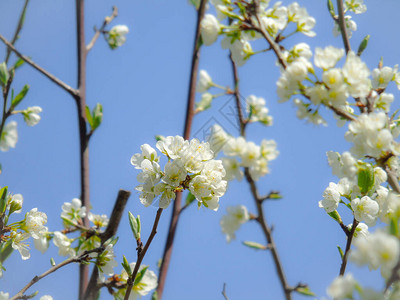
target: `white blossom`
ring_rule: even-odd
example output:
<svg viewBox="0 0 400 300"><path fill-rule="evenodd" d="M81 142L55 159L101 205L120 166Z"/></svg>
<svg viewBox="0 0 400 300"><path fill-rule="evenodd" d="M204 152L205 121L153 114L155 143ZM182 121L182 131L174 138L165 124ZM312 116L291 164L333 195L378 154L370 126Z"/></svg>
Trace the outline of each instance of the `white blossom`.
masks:
<svg viewBox="0 0 400 300"><path fill-rule="evenodd" d="M75 255L75 251L72 247L71 249L71 244L73 240L68 238L67 236L58 231L56 231L55 233L54 231L54 236L53 241L54 245L58 247L59 249L58 254L61 256L67 256L71 257Z"/></svg>
<svg viewBox="0 0 400 300"><path fill-rule="evenodd" d="M236 206L231 206L227 207L227 210L228 214L223 216L221 219L220 224L222 230L226 237L227 242L229 242L233 239L235 239L235 233L239 228L242 224L246 223L250 218L247 208L243 205L238 205Z"/></svg>
<svg viewBox="0 0 400 300"><path fill-rule="evenodd" d="M27 240L30 236L30 234L26 233L14 233L11 235L12 239L12 247L14 250L18 250L21 256L22 260L26 260L30 258L29 247L29 245L23 241Z"/></svg>
<svg viewBox="0 0 400 300"><path fill-rule="evenodd" d="M18 138L17 126L17 122L13 121L12 121L7 124L4 127L0 137L0 150L4 152L9 150L9 148L15 148Z"/></svg>
<svg viewBox="0 0 400 300"><path fill-rule="evenodd" d="M38 300L53 300L53 297L49 295L45 295L39 298L41 299Z"/></svg>
<svg viewBox="0 0 400 300"><path fill-rule="evenodd" d="M372 72L372 87L375 89L385 89L389 83L389 82L393 80L395 76L395 70L389 67L386 66L382 68L375 68Z"/></svg>
<svg viewBox="0 0 400 300"><path fill-rule="evenodd" d="M370 80L369 78L370 72L366 64L362 61L360 57L356 55L353 51L349 51L347 55L346 60L342 70L347 83L349 84L348 90L351 96L356 97L366 97L370 91Z"/></svg>
<svg viewBox="0 0 400 300"><path fill-rule="evenodd" d="M143 296L145 296L157 287L157 279L158 281L156 274L152 271L148 269L147 269L144 274L144 275L140 281L135 284L132 288L132 290L128 299L129 300L135 300L142 297ZM128 277L128 275L124 269L121 274L121 278L123 281L127 281ZM130 263L130 268L133 270L135 267L136 263ZM145 268L147 266L141 265L139 269L139 272ZM125 295L125 290L120 291L122 292L121 296Z"/></svg>
<svg viewBox="0 0 400 300"><path fill-rule="evenodd" d="M220 25L218 20L211 14L206 14L201 21L201 26L200 24L201 32L201 36L204 44L208 46L212 44L217 40L219 33L220 29Z"/></svg>
<svg viewBox="0 0 400 300"><path fill-rule="evenodd" d="M43 235L38 238L39 239L34 239L34 244L35 248L41 252L42 254L46 252L49 246L49 240L48 240L46 235Z"/></svg>
<svg viewBox="0 0 400 300"><path fill-rule="evenodd" d="M368 226L374 226L379 212L379 204L374 200L367 196L365 196L361 198L362 199L358 198L352 199L351 204L351 206L354 212L354 215L357 221L361 222L361 221L365 222Z"/></svg>
<svg viewBox="0 0 400 300"><path fill-rule="evenodd" d="M328 214L329 213L335 211L338 207L340 200L340 194L338 190L338 186L334 183L330 182L328 187L325 190L323 194L323 200L319 201L319 207L324 208Z"/></svg>
<svg viewBox="0 0 400 300"><path fill-rule="evenodd" d="M75 224L75 223L79 221L86 216L86 207L82 206L81 200L77 198L73 198L71 202L71 203L66 202L62 205L62 209L61 218L65 219L66 220ZM69 222L64 225L69 225Z"/></svg>
<svg viewBox="0 0 400 300"><path fill-rule="evenodd" d="M211 127L211 133L207 140L210 145L210 148L214 153L216 156L220 150L221 151L226 143L231 138L220 125L216 124Z"/></svg>
<svg viewBox="0 0 400 300"><path fill-rule="evenodd" d="M363 0L346 0L344 4L345 11L346 10L348 10L352 11L356 14L360 14L366 12L367 8L365 4L364 5Z"/></svg>
<svg viewBox="0 0 400 300"><path fill-rule="evenodd" d="M346 32L348 37L351 38L352 36L352 32L357 30L357 25L351 18L351 16L347 15L345 16L344 16L346 28ZM341 31L338 22L334 22L333 35L336 37L340 35L341 33Z"/></svg>
<svg viewBox="0 0 400 300"><path fill-rule="evenodd" d="M47 216L45 213L37 211L37 208L33 208L31 211L26 214L25 221L25 225L27 228L27 230L31 235L34 239L38 239L44 235L48 230L49 229L43 225L47 223Z"/></svg>
<svg viewBox="0 0 400 300"><path fill-rule="evenodd" d="M41 111L42 113L42 108L38 106L33 106L35 107L29 107L25 110L22 113L24 117L24 120L28 126L34 126L38 124L41 118L39 114Z"/></svg>
<svg viewBox="0 0 400 300"><path fill-rule="evenodd" d="M113 268L117 266L118 266L118 262L113 258L115 258L113 246L112 244L108 244L103 252L99 255L97 259L96 264L100 272L99 276L104 279L104 275L111 276L115 273L114 272Z"/></svg>
<svg viewBox="0 0 400 300"><path fill-rule="evenodd" d="M107 37L108 43L111 49L114 49L123 45L126 41L126 36L129 32L129 28L125 25L116 25L109 31Z"/></svg>
<svg viewBox="0 0 400 300"><path fill-rule="evenodd" d="M351 273L348 273L343 276L340 276L335 279L328 288L327 290L327 294L331 297L335 299L343 299L352 298L353 292L357 283L356 281Z"/></svg>
<svg viewBox="0 0 400 300"><path fill-rule="evenodd" d="M0 300L8 300L9 298L9 293L3 292L4 291L0 291Z"/></svg>
<svg viewBox="0 0 400 300"><path fill-rule="evenodd" d="M141 146L142 153L138 153L133 155L131 158L131 163L136 169L140 169L141 167L142 162L146 159L153 162L158 162L159 160L156 150L149 145L145 144Z"/></svg>
<svg viewBox="0 0 400 300"><path fill-rule="evenodd" d="M89 220L98 228L104 227L108 226L109 219L108 219L107 215L103 214L103 215L92 214L94 213L89 212L88 217Z"/></svg>

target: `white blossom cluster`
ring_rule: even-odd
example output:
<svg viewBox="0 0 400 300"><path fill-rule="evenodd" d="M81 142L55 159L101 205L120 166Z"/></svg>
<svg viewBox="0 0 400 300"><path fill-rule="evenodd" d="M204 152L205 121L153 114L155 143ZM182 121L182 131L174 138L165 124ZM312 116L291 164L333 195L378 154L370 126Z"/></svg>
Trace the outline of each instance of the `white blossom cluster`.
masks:
<svg viewBox="0 0 400 300"><path fill-rule="evenodd" d="M262 140L261 145L257 145L253 142L247 141L242 137L233 137L227 134L222 127L216 124L212 127L209 139L210 146L216 155L221 151L223 152L226 157L222 158L223 165L225 169L226 173L225 179L229 181L235 179L240 181L243 177L243 172L241 167L249 168L250 174L254 180L258 180L261 177L269 173L269 161L276 159L279 153L276 149L276 142L273 140Z"/></svg>
<svg viewBox="0 0 400 300"><path fill-rule="evenodd" d="M207 142L201 142L195 139L188 141L179 136L169 136L157 142L156 148L169 159L162 170L159 164L160 158L155 150L148 143L141 146L142 153L132 155L131 164L142 171L136 178L141 184L136 187L136 190L141 191L140 200L143 205L148 206L152 204L156 197L160 197L158 206L161 208L167 208L171 201L175 199L175 193L187 189L192 193L197 200L199 208L202 205L213 210L217 210L219 206L219 198L225 193L227 185L226 180L223 180L226 174L221 160L214 160L214 153Z"/></svg>
<svg viewBox="0 0 400 300"><path fill-rule="evenodd" d="M243 15L236 2L228 0L215 0L211 1L218 15L206 14L201 23L201 34L202 40L205 45L211 45L218 39L219 35L223 36L221 43L222 48L228 49L231 51L233 59L238 66L242 66L255 53L252 48L250 42L263 37L257 31L251 28L245 31L242 30L243 24L254 23L254 26L260 27L274 38L284 31L290 24L294 25L294 33L300 32L308 36L315 36L315 32L312 31L315 25L315 19L309 15L306 9L296 2L284 7L280 1L276 2L273 6L269 5L269 0L260 1L260 6L258 18ZM222 24L228 18L235 20L230 24Z"/></svg>
<svg viewBox="0 0 400 300"><path fill-rule="evenodd" d="M123 45L126 41L126 36L129 32L129 28L125 25L115 25L105 36L106 39L111 49L115 49Z"/></svg>
<svg viewBox="0 0 400 300"><path fill-rule="evenodd" d="M364 5L363 0L346 0L345 2L344 0L344 5L345 13L349 11L352 12L356 14L360 14L366 12L367 8L365 4ZM345 18L345 23L347 35L350 39L352 36L352 32L356 31L357 29L357 25L350 15L345 15L344 20ZM341 33L340 28L338 22L334 22L333 35L336 37L340 35ZM339 16L335 16L336 18Z"/></svg>
<svg viewBox="0 0 400 300"><path fill-rule="evenodd" d="M247 222L250 218L247 208L243 205L239 205L235 206L231 206L227 207L228 214L223 216L220 221L220 225L223 232L226 236L226 239L228 243L232 240L236 238L235 233L240 227L243 224Z"/></svg>

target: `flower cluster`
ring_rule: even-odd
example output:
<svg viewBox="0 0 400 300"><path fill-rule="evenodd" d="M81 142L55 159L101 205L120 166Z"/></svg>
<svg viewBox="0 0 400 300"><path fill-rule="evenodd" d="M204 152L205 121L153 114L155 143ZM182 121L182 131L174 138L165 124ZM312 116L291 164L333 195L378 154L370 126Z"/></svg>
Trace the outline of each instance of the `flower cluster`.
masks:
<svg viewBox="0 0 400 300"><path fill-rule="evenodd" d="M157 142L156 148L169 159L162 172L160 165L159 166L160 158L155 150L148 143L141 146L142 153L132 155L131 164L142 171L136 178L141 184L135 188L142 193L140 195L140 200L143 205L148 206L152 204L156 197L159 197L159 208L166 208L175 197L175 193L187 189L192 193L197 200L199 206L203 205L209 209L217 210L219 206L219 199L226 191L227 183L223 178L226 174L221 160L213 160L214 152L210 149L210 145L195 139L188 141L179 136L169 136Z"/></svg>
<svg viewBox="0 0 400 300"><path fill-rule="evenodd" d="M223 36L221 44L222 47L231 51L233 59L238 66L242 66L254 53L250 42L263 37L258 31L264 30L275 39L279 34L284 40L283 30L293 23L294 31L287 36L299 32L312 37L316 33L312 31L315 25L315 19L309 15L306 9L296 2L284 7L280 1L271 7L268 0L260 1L257 17L250 12L254 10L250 7L252 3L244 4L242 1L239 6L238 3L233 1L223 1L215 0L210 2L214 5L217 15L206 14L201 23L201 32L202 40L205 45L211 45L217 40L219 35ZM228 18L234 21L229 24L221 24Z"/></svg>
<svg viewBox="0 0 400 300"><path fill-rule="evenodd" d="M4 126L3 130L0 134L1 134L0 139L0 150L4 152L9 150L9 148L15 148L16 144L18 140L17 123L16 121L12 121L10 122Z"/></svg>
<svg viewBox="0 0 400 300"><path fill-rule="evenodd" d="M242 137L235 138L229 135L218 125L214 125L211 130L211 134L209 138L209 142L213 151L217 154L221 151L228 157L221 158L226 172L225 180L234 180L232 179L242 180L243 174L241 167L248 168L251 176L255 181L269 172L268 163L276 158L280 152L276 150L276 142L273 140L262 140L261 145L257 145L253 142L248 142Z"/></svg>
<svg viewBox="0 0 400 300"><path fill-rule="evenodd" d="M220 224L222 231L226 234L226 238L227 242L230 242L231 240L236 238L235 233L240 227L243 224L247 222L250 218L250 216L247 209L244 205L238 205L236 206L231 206L227 207L227 210L228 214L223 216L221 219Z"/></svg>

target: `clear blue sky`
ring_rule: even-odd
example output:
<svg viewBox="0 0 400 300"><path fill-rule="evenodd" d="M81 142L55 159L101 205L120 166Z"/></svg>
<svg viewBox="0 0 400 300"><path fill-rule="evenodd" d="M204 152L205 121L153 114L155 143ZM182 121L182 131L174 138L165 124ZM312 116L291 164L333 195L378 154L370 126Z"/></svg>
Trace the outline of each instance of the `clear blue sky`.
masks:
<svg viewBox="0 0 400 300"><path fill-rule="evenodd" d="M156 211L155 207L143 208L135 191L137 171L128 162L144 143L155 144L154 135L182 135L195 22L195 10L184 1L151 0L145 1L91 1L86 2L86 26L87 40L92 37L94 25L100 26L104 16L111 14L111 5L119 6L119 16L112 24L126 24L130 29L126 45L112 52L101 37L88 57L87 102L92 107L98 102L103 104L104 122L92 138L90 145L91 197L95 213L109 215L119 188L133 191L127 209L142 216L143 237L148 237ZM258 181L260 191L265 194L272 189L281 191L284 199L265 204L267 221L274 226L274 235L290 284L307 283L318 296L325 296L325 289L339 272L340 260L336 245L345 246L345 237L339 226L317 206L323 191L330 181L337 181L327 164L325 153L329 150L343 152L351 147L342 138L346 128L337 128L330 113L322 112L330 124L326 127L315 127L295 118L295 107L290 103L278 104L275 83L279 75L272 52L252 58L239 72L241 93L245 96L252 94L265 98L274 120L274 126L251 125L248 129L248 139L258 143L264 138L276 140L281 154L271 165L271 174ZM219 220L228 205L244 204L254 213L255 209L246 183L233 182L221 200L219 212L190 207L181 218L163 299L222 299L221 290L226 281L229 299L283 299L270 254L243 247L240 242L246 240L265 243L257 224L245 224L237 234L237 240L227 244L219 226ZM35 128L28 127L17 115L19 138L16 148L0 155L4 171L0 178L0 186L8 185L11 192L24 194L24 213L35 207L47 214L49 231L61 230L60 212L62 203L80 195L76 105L71 97L29 66L23 66L16 75L14 87L17 91L26 83L32 87L20 108L36 105L43 107L42 120ZM72 86L76 86L75 13L74 1L40 0L29 4L24 28L16 45L21 52ZM399 50L400 2L395 0L366 1L368 13L355 17L358 27L350 42L355 49L366 34L371 34L370 44L362 57L372 70L383 56L385 65L392 66L400 61ZM0 289L15 294L35 275L50 267L49 256L60 262L55 245L44 255L32 248L30 261L22 261L18 253L14 253L5 264L7 271L0 281ZM312 49L329 45L342 46L341 39L332 36L332 22L326 8L326 1L309 0L301 2L316 19L316 37L295 36L284 44L289 47L300 42L308 42ZM30 291L39 290L41 295L49 294L58 300L77 298L78 266L72 265L59 271L34 286ZM226 50L222 50L218 43L201 49L200 69L206 69L215 81L222 85L231 85L231 70ZM23 4L22 0L0 1L0 33L11 39ZM172 207L163 212L157 236L143 262L156 272L156 261L161 258ZM193 134L212 118L219 120L231 134L238 135L234 126L221 114L220 109L229 99L217 99L212 109L195 117ZM117 248L118 262L124 253L132 262L136 259L135 246L125 214L120 227ZM364 283L377 287L383 286L377 273L365 275L368 270L349 265L349 270ZM4 57L5 47L0 44L0 57ZM101 299L109 299L107 292L103 291ZM345 216L346 222L351 223L351 216Z"/></svg>

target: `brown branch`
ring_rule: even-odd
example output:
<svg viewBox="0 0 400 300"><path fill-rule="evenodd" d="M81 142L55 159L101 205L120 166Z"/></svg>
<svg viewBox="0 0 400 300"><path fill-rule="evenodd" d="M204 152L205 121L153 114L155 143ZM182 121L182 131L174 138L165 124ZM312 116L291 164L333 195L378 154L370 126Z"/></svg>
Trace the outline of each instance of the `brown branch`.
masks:
<svg viewBox="0 0 400 300"><path fill-rule="evenodd" d="M223 286L222 294L225 300L229 300L229 299L226 293L226 283L224 283Z"/></svg>
<svg viewBox="0 0 400 300"><path fill-rule="evenodd" d="M100 236L101 238L101 246L110 238L115 235L119 226L120 221L122 217L126 204L131 193L128 191L120 189L112 211L107 228ZM97 299L98 297L99 290L101 286L97 283L99 273L97 267L94 267L87 288L85 292L84 299L89 300L93 299Z"/></svg>
<svg viewBox="0 0 400 300"><path fill-rule="evenodd" d="M15 43L17 40L19 36L19 34L22 29L24 23L27 6L29 2L29 0L25 0L25 2L19 19L17 27L12 40L10 44L15 45ZM10 57L11 51L11 49L9 48L7 48L5 60L5 62L7 65Z"/></svg>
<svg viewBox="0 0 400 300"><path fill-rule="evenodd" d="M49 79L55 83L66 91L70 94L75 97L78 95L78 91L74 89L67 84L62 81L35 63L28 57L22 54L6 39L0 34L0 40L19 57L27 63L47 77Z"/></svg>
<svg viewBox="0 0 400 300"><path fill-rule="evenodd" d="M338 23L341 33L341 34L345 48L347 54L350 50L351 52L351 48L348 35L346 26L344 13L343 0L337 0L338 12L338 16L339 16L337 20L334 20Z"/></svg>
<svg viewBox="0 0 400 300"><path fill-rule="evenodd" d="M239 78L237 68L235 63L232 57L232 53L230 52L229 56L231 63L232 67L232 71L234 79L234 89L233 94L235 98L236 106L238 114L238 120L240 128L240 132L241 136L245 137L245 130L247 123L244 119L242 109L240 103L239 82Z"/></svg>
<svg viewBox="0 0 400 300"><path fill-rule="evenodd" d="M157 228L163 209L159 208L156 215L152 230L148 239L143 249L139 251L138 249L138 258L134 269L132 273L129 277L127 281L127 288L124 300L128 300L134 283L134 281L139 270L142 261L154 237L157 232Z"/></svg>
<svg viewBox="0 0 400 300"><path fill-rule="evenodd" d="M207 0L201 0L197 15L196 33L195 34L192 58L190 78L185 123L183 136L186 140L190 138L191 127L194 115L194 110L196 87L198 69L199 65L200 49L200 25L205 13ZM174 202L173 210L170 221L168 233L159 274L157 291L158 299L162 299L162 296L166 278L171 258L176 230L181 210L182 193L176 193L176 198Z"/></svg>
<svg viewBox="0 0 400 300"><path fill-rule="evenodd" d="M253 197L254 201L256 205L258 216L256 219L260 225L264 234L268 244L267 247L271 252L275 266L286 300L290 300L293 289L288 283L278 253L274 240L272 236L272 229L268 226L264 216L264 213L262 205L263 200L267 199L271 196L272 192L268 195L264 197L260 196L255 182L251 176L248 168L245 168L245 177L250 187L251 193ZM232 65L233 75L235 90L236 101L239 101L239 78L237 68L230 54L230 60ZM245 137L245 125L239 103L238 102L237 108L238 122L239 120L241 131L241 136Z"/></svg>
<svg viewBox="0 0 400 300"><path fill-rule="evenodd" d="M85 42L84 13L84 0L76 0L76 14L77 46L77 71L78 92L75 96L77 107L80 143L80 171L81 193L81 200L83 205L89 210L91 206L90 204L89 181L89 151L87 138L86 109L86 60L87 52ZM79 272L79 299L82 300L88 283L89 272L88 265L81 265ZM84 226L89 226L89 221L87 215L83 220Z"/></svg>
<svg viewBox="0 0 400 300"><path fill-rule="evenodd" d="M349 252L356 228L358 226L359 222L354 218L351 230L347 236L347 241L344 255L342 260L342 264L341 264L339 276L343 276L345 272L347 264Z"/></svg>
<svg viewBox="0 0 400 300"><path fill-rule="evenodd" d="M86 46L86 50L89 52L93 47L100 35L105 29L105 28L108 24L112 22L112 20L118 16L118 8L115 6L112 7L113 10L111 16L107 16L104 20L102 26L101 25L100 29L95 29L95 33L92 39L88 45Z"/></svg>
<svg viewBox="0 0 400 300"><path fill-rule="evenodd" d="M91 259L90 258L89 254L92 253L97 252L95 253L100 253L104 251L104 247L100 247L95 249L86 251L82 254L81 255L72 257L51 268L42 274L38 276L36 276L22 289L14 296L9 300L12 300L23 299L25 291L26 291L33 285L45 277L63 267L71 263L79 262L78 263L86 262Z"/></svg>

